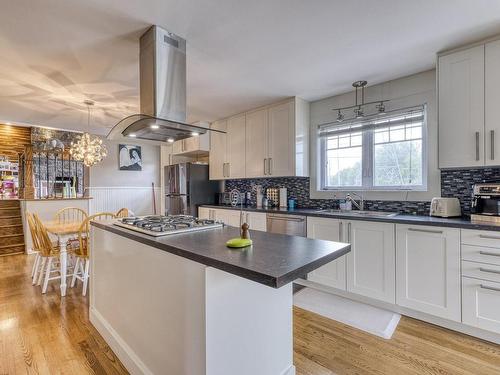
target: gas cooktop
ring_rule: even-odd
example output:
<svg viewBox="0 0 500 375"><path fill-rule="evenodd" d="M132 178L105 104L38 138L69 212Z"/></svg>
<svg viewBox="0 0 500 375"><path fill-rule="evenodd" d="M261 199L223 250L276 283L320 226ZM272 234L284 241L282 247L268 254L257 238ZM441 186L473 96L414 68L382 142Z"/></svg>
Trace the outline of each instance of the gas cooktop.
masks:
<svg viewBox="0 0 500 375"><path fill-rule="evenodd" d="M154 216L128 217L119 219L113 224L115 225L139 232L147 234L155 237L168 235L217 228L223 226L223 223L214 220L200 219L187 215L171 215L167 216L155 215Z"/></svg>

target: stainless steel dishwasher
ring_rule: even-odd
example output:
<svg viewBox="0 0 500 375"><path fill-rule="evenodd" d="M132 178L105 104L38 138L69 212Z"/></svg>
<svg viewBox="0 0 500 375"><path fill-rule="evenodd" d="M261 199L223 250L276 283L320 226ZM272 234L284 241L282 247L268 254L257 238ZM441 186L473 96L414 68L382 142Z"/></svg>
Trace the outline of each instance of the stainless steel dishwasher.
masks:
<svg viewBox="0 0 500 375"><path fill-rule="evenodd" d="M267 231L273 233L285 234L290 235L306 237L306 217L304 216L282 214L267 213Z"/></svg>

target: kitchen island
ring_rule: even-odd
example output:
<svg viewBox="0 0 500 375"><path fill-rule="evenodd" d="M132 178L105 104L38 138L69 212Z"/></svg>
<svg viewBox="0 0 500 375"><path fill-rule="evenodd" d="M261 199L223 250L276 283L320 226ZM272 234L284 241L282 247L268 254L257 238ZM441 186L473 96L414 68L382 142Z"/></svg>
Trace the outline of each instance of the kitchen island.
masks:
<svg viewBox="0 0 500 375"><path fill-rule="evenodd" d="M90 319L131 374L220 375L291 375L295 373L293 362L292 305L292 281L325 264L346 254L351 249L348 244L252 231L253 246L243 249L229 249L224 245L227 240L239 235L239 229L226 227L160 237L154 237L116 226L111 222L92 222L91 263L92 275L90 299Z"/></svg>

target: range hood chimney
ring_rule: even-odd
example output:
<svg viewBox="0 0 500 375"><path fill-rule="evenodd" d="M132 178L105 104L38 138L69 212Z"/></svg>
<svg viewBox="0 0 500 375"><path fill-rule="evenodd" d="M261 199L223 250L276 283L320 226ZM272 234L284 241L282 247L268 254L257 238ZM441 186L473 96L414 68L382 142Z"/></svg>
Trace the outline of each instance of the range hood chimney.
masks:
<svg viewBox="0 0 500 375"><path fill-rule="evenodd" d="M152 26L140 37L140 114L131 115L123 119L111 129L107 137L116 140L130 137L140 139L159 142L171 142L216 130L186 123L186 40L157 26Z"/></svg>

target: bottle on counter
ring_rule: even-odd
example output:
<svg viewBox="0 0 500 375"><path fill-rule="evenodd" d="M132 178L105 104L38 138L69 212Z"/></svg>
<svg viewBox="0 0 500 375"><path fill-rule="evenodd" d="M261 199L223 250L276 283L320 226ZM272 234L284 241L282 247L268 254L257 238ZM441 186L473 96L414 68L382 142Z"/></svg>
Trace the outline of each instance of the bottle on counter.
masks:
<svg viewBox="0 0 500 375"><path fill-rule="evenodd" d="M263 196L262 199L262 208L267 209L269 206L269 201L267 197L268 196Z"/></svg>

